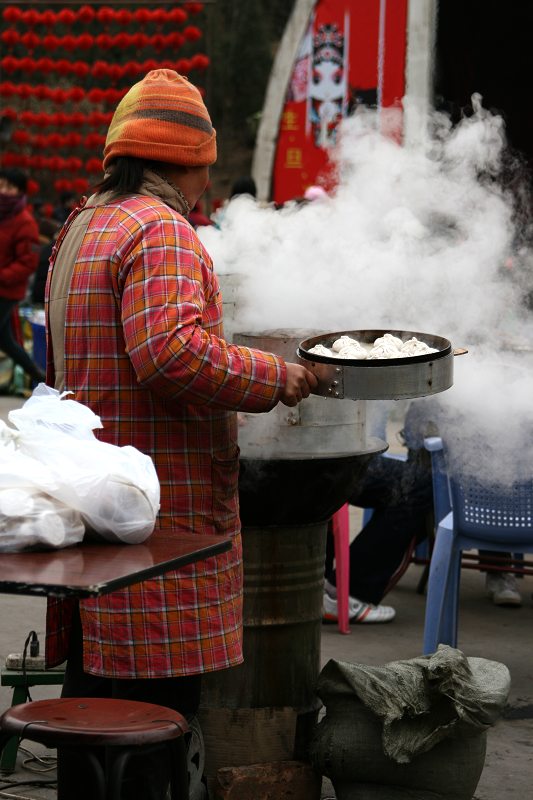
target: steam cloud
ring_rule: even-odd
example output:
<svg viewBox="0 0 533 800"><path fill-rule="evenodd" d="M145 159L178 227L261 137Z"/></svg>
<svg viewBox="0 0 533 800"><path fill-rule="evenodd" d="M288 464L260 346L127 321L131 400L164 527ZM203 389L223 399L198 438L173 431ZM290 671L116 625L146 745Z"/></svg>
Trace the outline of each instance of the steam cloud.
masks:
<svg viewBox="0 0 533 800"><path fill-rule="evenodd" d="M428 403L444 408L447 429L457 444L463 442L462 455L469 469L506 482L533 472L533 457L526 457L524 444L533 430L533 356L527 352L533 331L524 297L532 260L518 228L525 222L515 216L515 197L498 180L507 148L503 120L485 110L477 101L474 114L453 128L447 116L435 113L430 122L432 134L428 147L409 148L380 133L377 113L364 110L343 122L336 160L338 183L334 196L304 205L290 203L280 210L262 207L249 197L236 197L224 209L219 228L200 228L199 233L221 277L222 293L229 276L238 278L238 292L230 323L234 332L300 328L320 332L373 328L420 331L446 337L457 347L468 347L469 355L454 359L454 387Z"/></svg>

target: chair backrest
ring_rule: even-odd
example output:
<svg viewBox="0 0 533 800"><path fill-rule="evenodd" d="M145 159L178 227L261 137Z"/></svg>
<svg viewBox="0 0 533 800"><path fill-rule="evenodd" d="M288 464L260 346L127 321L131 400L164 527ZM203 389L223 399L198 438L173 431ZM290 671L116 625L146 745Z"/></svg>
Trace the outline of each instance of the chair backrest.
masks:
<svg viewBox="0 0 533 800"><path fill-rule="evenodd" d="M434 490L435 516L437 524L453 508L454 528L460 533L473 539L533 543L533 479L513 483L509 487L485 483L474 476L450 471L447 464L445 447L439 436L425 439L425 447L431 452Z"/></svg>
<svg viewBox="0 0 533 800"><path fill-rule="evenodd" d="M451 495L456 528L462 533L471 537L498 540L504 539L516 542L533 542L533 480L513 483L510 487L487 486L472 477L450 476Z"/></svg>
<svg viewBox="0 0 533 800"><path fill-rule="evenodd" d="M447 472L442 439L439 437L428 437L424 439L424 447L430 452L431 458L433 493L434 513L435 523L438 525L448 514L452 508L450 484Z"/></svg>

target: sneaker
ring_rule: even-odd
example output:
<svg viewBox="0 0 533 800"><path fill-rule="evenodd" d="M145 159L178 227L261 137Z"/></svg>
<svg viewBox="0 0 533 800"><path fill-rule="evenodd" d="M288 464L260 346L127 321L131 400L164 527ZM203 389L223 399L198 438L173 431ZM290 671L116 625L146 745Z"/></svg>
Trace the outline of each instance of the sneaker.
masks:
<svg viewBox="0 0 533 800"><path fill-rule="evenodd" d="M350 624L370 623L382 623L392 621L396 614L395 609L389 606L381 605L376 606L359 600L349 596L349 620ZM333 597L326 591L324 591L323 602L323 621L327 623L338 623L338 614L337 599Z"/></svg>
<svg viewBox="0 0 533 800"><path fill-rule="evenodd" d="M515 575L511 573L487 573L486 578L486 588L487 594L492 600L494 604L502 606L521 606L522 602L522 598L518 588Z"/></svg>

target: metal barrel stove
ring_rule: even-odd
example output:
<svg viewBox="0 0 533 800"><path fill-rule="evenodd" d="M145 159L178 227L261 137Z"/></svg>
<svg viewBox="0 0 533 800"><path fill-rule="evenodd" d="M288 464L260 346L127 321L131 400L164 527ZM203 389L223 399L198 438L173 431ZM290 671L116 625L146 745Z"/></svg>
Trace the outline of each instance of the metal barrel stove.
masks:
<svg viewBox="0 0 533 800"><path fill-rule="evenodd" d="M366 403L351 400L332 402L323 397L311 396L294 409L279 405L268 414L242 414L239 432L241 463L239 486L243 544L244 580L244 663L237 667L203 677L202 704L199 715L205 743L205 770L211 790L218 769L224 767L298 759L305 760L320 705L314 690L320 669L320 649L326 533L329 519L346 501L370 458L387 447L383 441L366 437ZM234 343L273 352L292 362L297 360L296 351L305 331L269 331L260 333L234 333Z"/></svg>

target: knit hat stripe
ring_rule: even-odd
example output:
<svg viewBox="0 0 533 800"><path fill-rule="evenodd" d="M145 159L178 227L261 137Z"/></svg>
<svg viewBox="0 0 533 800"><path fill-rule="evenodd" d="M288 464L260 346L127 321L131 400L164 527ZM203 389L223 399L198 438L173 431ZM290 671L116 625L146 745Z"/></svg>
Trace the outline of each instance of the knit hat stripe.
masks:
<svg viewBox="0 0 533 800"><path fill-rule="evenodd" d="M213 127L209 121L190 113L179 111L174 111L162 109L140 109L124 116L122 122L126 123L131 119L150 119L182 125L200 130L209 134L213 133Z"/></svg>
<svg viewBox="0 0 533 800"><path fill-rule="evenodd" d="M162 69L149 72L144 79L133 86L118 105L108 130L104 153L103 167L105 171L113 160L121 156L128 156L144 160L155 160L182 166L207 166L216 162L216 134L199 90L184 77L173 70Z"/></svg>

